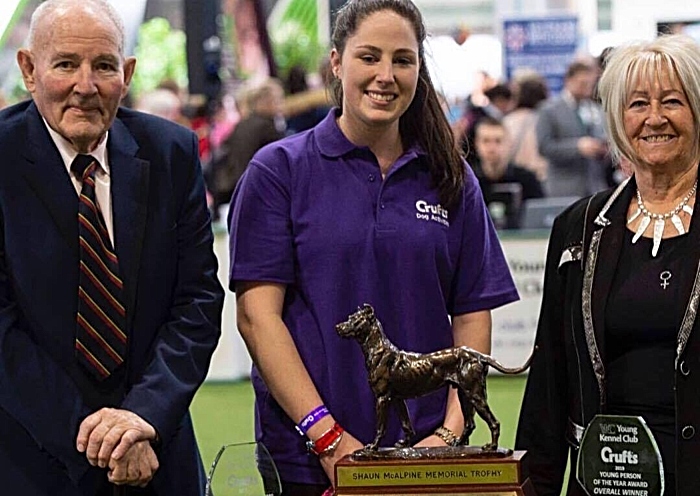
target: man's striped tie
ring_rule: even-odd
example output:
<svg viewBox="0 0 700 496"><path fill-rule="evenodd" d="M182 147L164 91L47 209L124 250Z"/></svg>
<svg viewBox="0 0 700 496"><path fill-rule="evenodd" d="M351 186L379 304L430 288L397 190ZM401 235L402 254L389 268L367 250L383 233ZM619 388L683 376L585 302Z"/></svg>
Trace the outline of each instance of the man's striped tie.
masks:
<svg viewBox="0 0 700 496"><path fill-rule="evenodd" d="M82 184L78 213L80 254L80 272L76 338L75 345L77 359L99 380L107 378L124 360L127 348L125 309L122 302L123 284L119 274L118 261L95 196L95 171L98 165L97 161L89 155L78 155L71 165L71 170Z"/></svg>

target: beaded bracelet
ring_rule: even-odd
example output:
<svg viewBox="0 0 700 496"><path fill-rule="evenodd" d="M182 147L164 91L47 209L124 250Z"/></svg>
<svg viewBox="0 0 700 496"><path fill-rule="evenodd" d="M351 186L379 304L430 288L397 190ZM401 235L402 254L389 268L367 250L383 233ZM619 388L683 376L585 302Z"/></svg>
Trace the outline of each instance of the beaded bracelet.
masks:
<svg viewBox="0 0 700 496"><path fill-rule="evenodd" d="M309 451L317 455L328 454L332 453L337 447L342 439L344 429L336 422L333 427L322 434L319 438L314 441L307 441L306 446Z"/></svg>
<svg viewBox="0 0 700 496"><path fill-rule="evenodd" d="M307 414L300 422L299 424L295 426L299 434L303 436L307 434L308 430L320 420L330 414L325 405L320 405Z"/></svg>

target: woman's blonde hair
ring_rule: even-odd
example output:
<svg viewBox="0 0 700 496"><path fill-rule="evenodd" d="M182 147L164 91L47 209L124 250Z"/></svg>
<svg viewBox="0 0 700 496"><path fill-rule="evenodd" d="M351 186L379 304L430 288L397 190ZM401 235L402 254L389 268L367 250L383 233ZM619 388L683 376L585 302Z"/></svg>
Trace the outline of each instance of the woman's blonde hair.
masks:
<svg viewBox="0 0 700 496"><path fill-rule="evenodd" d="M685 35L663 35L652 41L633 41L614 48L605 61L605 69L600 79L598 89L605 113L612 147L611 152L618 162L622 155L635 163L636 157L632 145L625 132L624 125L624 112L629 102L630 94L639 82L653 82L659 79L663 73L668 74L672 82L679 82L688 100L693 117L696 137L694 155L696 159L700 158L700 50L700 46L692 38Z"/></svg>

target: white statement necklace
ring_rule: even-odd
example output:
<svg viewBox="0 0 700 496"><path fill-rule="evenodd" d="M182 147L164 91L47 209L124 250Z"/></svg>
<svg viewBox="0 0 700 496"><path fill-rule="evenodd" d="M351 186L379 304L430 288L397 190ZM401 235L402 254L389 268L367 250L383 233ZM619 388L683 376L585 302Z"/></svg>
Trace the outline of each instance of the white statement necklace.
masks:
<svg viewBox="0 0 700 496"><path fill-rule="evenodd" d="M697 179L692 188L677 206L670 212L663 214L650 213L645 206L639 188L636 193L637 199L637 208L633 214L626 220L628 225L641 215L642 217L638 228L632 240L633 245L639 240L653 220L653 235L652 256L656 258L665 227L666 220L670 218L672 224L680 235L686 233L681 219L678 214L682 211L687 213L689 216L693 216L693 208L688 203L697 190Z"/></svg>

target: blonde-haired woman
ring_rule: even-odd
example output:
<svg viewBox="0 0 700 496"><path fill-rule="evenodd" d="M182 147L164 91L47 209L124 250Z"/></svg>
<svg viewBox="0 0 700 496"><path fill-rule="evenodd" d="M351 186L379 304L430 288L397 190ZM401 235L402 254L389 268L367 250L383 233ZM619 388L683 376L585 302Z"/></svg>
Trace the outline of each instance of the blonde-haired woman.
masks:
<svg viewBox="0 0 700 496"><path fill-rule="evenodd" d="M700 290L700 221L695 214L699 151L700 113L700 47L689 37L674 34L651 41L629 43L613 50L599 84L615 156L629 160L633 176L617 188L579 201L557 218L553 228L548 255L543 303L536 341L539 347L527 383L516 443L517 447L529 451L532 479L540 496L560 494L568 452L574 462L583 430L596 413L643 416L659 446L663 462L666 495L697 495L700 479L696 461L700 455L700 346L700 319L696 319ZM585 494L573 479L568 486L568 495Z"/></svg>

